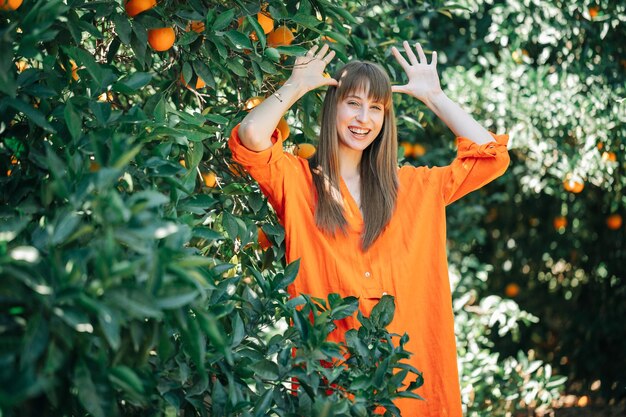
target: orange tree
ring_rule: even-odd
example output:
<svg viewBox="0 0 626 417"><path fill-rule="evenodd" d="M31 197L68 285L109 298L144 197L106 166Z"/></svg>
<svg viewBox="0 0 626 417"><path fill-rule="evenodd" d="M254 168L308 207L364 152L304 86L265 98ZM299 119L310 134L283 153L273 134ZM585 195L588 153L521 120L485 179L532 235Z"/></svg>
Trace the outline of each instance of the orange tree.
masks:
<svg viewBox="0 0 626 417"><path fill-rule="evenodd" d="M385 296L369 317L358 316L363 326L343 346L325 341L336 320L355 313L358 300L330 295L326 301L301 297L289 300L284 288L296 277L298 264L282 265L284 235L259 192L238 167L229 165L224 137L244 115L247 98L272 91L287 75L292 57L325 34L347 45L347 27L356 21L346 10L328 3L300 2L263 4L186 1L97 1L28 0L0 13L0 136L1 183L0 218L0 407L3 415L220 415L369 415L378 404L397 416L391 401L397 397L419 397L414 391L424 382L418 371L401 363L410 353L403 348L407 335L392 339L385 328L393 316L393 299ZM290 137L297 143L312 140L312 125L306 124ZM307 113L319 106L319 97L313 94L301 103ZM401 385L407 376L414 382L409 386Z"/></svg>

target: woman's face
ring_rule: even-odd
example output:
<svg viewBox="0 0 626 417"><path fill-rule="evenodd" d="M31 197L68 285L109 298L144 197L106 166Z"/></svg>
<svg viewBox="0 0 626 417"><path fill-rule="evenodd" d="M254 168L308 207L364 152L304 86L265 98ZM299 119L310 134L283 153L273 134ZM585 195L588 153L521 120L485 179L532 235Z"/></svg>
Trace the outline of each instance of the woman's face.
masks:
<svg viewBox="0 0 626 417"><path fill-rule="evenodd" d="M337 111L336 122L340 148L345 147L353 150L362 151L366 149L376 138L382 129L385 115L384 105L369 98L365 91L350 93L341 101L337 105Z"/></svg>

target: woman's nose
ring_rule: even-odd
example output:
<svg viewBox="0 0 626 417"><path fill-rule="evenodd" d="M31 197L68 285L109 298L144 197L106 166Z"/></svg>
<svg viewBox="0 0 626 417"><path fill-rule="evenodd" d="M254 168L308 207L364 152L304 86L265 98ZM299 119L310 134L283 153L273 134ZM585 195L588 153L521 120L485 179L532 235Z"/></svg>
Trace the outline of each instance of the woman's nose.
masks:
<svg viewBox="0 0 626 417"><path fill-rule="evenodd" d="M358 121L363 122L367 121L368 116L368 112L366 108L365 107L361 107L357 113L357 115L356 117Z"/></svg>

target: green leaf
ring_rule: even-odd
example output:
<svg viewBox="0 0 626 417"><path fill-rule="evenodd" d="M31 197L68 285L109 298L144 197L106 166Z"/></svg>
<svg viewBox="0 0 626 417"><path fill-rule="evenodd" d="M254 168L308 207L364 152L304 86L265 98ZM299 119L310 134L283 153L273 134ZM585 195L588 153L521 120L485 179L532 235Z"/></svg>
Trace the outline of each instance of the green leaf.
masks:
<svg viewBox="0 0 626 417"><path fill-rule="evenodd" d="M75 368L74 375L74 387L78 394L78 399L85 409L95 417L106 417L107 413L104 404L107 400L99 396L97 386L93 380L89 369L83 360L79 360Z"/></svg>
<svg viewBox="0 0 626 417"><path fill-rule="evenodd" d="M297 260L289 264L285 269L284 275L281 277L276 279L273 283L273 288L274 290L286 288L289 285L296 279L299 268L300 262L299 258Z"/></svg>
<svg viewBox="0 0 626 417"><path fill-rule="evenodd" d="M269 47L271 48L266 48L264 51L264 56L277 63L280 62L280 58L281 58L279 51L275 48Z"/></svg>
<svg viewBox="0 0 626 417"><path fill-rule="evenodd" d="M125 45L129 45L131 40L131 33L132 29L127 16L124 14L115 13L112 18L113 22L115 26L115 31L118 35L120 39Z"/></svg>
<svg viewBox="0 0 626 417"><path fill-rule="evenodd" d="M148 73L142 72L137 72L127 77L112 85L112 90L125 94L130 94L135 92L145 86L149 84L152 79L152 75Z"/></svg>
<svg viewBox="0 0 626 417"><path fill-rule="evenodd" d="M54 228L54 231L51 240L52 244L57 245L61 243L76 229L80 222L81 218L77 214L73 213L67 214L62 214L59 219Z"/></svg>
<svg viewBox="0 0 626 417"><path fill-rule="evenodd" d="M279 376L279 370L277 364L269 360L265 359L257 362L250 365L250 367L254 372L257 377L267 380L271 381L275 381Z"/></svg>
<svg viewBox="0 0 626 417"><path fill-rule="evenodd" d="M136 394L143 394L145 391L144 386L142 380L138 376L131 368L121 365L123 366L116 366L110 369L109 374L109 378L111 382L117 385L124 390L131 393Z"/></svg>
<svg viewBox="0 0 626 417"><path fill-rule="evenodd" d="M209 88L216 89L216 82L212 72L208 66L203 62L199 60L195 60L193 63L193 67L196 73L206 84Z"/></svg>
<svg viewBox="0 0 626 417"><path fill-rule="evenodd" d="M261 48L265 48L266 46L266 37L265 33L263 29L259 23L256 17L250 16L246 16L246 21L253 27L258 39L261 44Z"/></svg>
<svg viewBox="0 0 626 417"><path fill-rule="evenodd" d="M235 9L231 9L227 11L218 15L215 21L211 27L212 31L219 31L229 26L233 19L235 15Z"/></svg>
<svg viewBox="0 0 626 417"><path fill-rule="evenodd" d="M386 327L390 324L393 319L395 312L395 308L394 297L389 295L383 295L379 302L374 306L371 313L370 318L375 325L382 327Z"/></svg>
<svg viewBox="0 0 626 417"><path fill-rule="evenodd" d="M205 115L204 115L206 119L212 122L212 123L224 125L228 124L230 121L229 119L220 115L211 114L207 114Z"/></svg>
<svg viewBox="0 0 626 417"><path fill-rule="evenodd" d="M156 306L162 309L174 309L186 306L196 299L200 294L197 290L193 290L188 292L159 298L154 302Z"/></svg>
<svg viewBox="0 0 626 417"><path fill-rule="evenodd" d="M1 101L0 100L0 104L9 106L24 114L31 121L45 130L52 133L56 133L56 131L48 122L45 117L41 112L25 102L21 100L8 97Z"/></svg>
<svg viewBox="0 0 626 417"><path fill-rule="evenodd" d="M232 30L225 33L226 38L231 41L234 46L239 49L250 49L252 46L248 37L239 31Z"/></svg>
<svg viewBox="0 0 626 417"><path fill-rule="evenodd" d="M82 128L82 122L80 113L75 109L73 105L71 100L67 100L65 107L64 112L65 121L71 136L75 140L79 138L81 134Z"/></svg>

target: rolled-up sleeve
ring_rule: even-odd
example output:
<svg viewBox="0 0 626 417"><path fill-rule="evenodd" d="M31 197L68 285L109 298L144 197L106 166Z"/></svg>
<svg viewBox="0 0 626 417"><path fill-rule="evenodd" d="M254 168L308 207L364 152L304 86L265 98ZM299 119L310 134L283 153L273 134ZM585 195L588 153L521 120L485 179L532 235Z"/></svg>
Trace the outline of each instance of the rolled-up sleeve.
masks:
<svg viewBox="0 0 626 417"><path fill-rule="evenodd" d="M435 181L440 188L445 204L448 205L469 193L478 189L504 174L510 164L510 158L507 147L509 137L506 133L500 135L489 132L494 139L494 141L479 145L467 137L457 137L456 141L457 147L457 156L450 165L443 167L433 167L430 178L431 182Z"/></svg>
<svg viewBox="0 0 626 417"><path fill-rule="evenodd" d="M273 144L270 148L259 152L253 151L245 147L238 136L239 124L232 129L228 144L235 162L239 163L258 183L261 190L275 210L280 220L282 220L284 211L285 181L288 176L287 172L291 164L288 162L283 149L283 141L280 131L276 129L271 137Z"/></svg>

